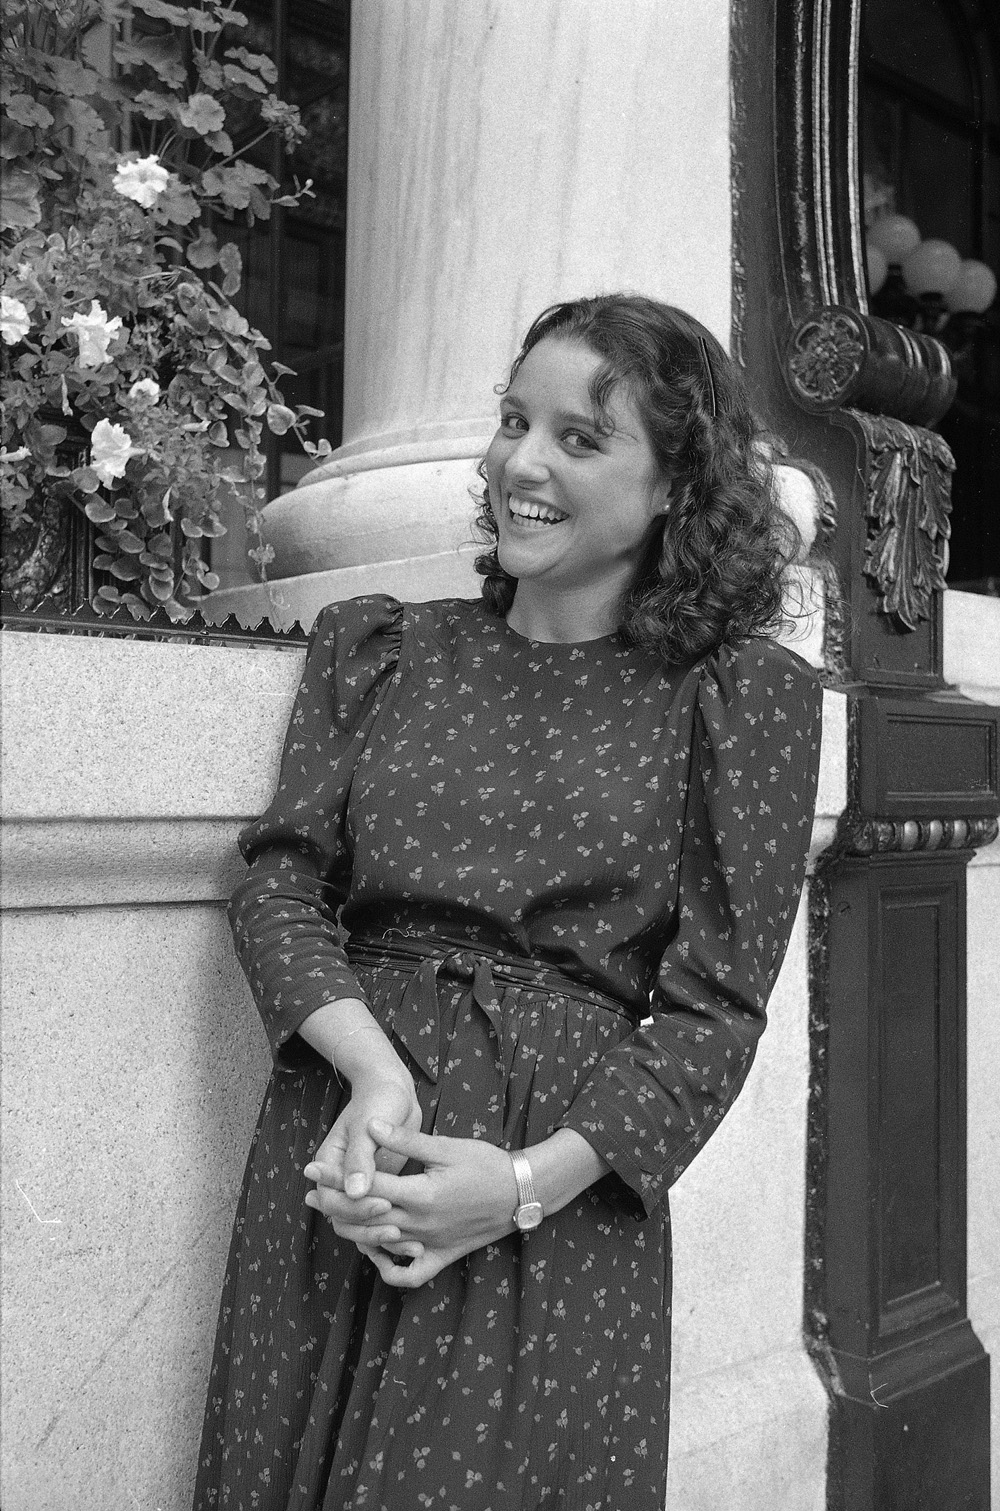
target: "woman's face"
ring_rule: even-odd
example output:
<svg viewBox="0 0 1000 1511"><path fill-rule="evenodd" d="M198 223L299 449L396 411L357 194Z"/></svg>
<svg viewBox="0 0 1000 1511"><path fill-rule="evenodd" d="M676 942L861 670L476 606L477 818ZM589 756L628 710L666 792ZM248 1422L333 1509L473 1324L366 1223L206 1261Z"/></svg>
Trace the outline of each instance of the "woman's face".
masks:
<svg viewBox="0 0 1000 1511"><path fill-rule="evenodd" d="M623 387L612 393L605 423L596 415L588 387L603 359L579 341L552 336L543 338L527 355L501 402L501 422L485 458L490 500L499 530L498 555L501 567L513 577L562 592L592 589L603 599L618 598L631 584L644 556L654 522L665 509L670 483L662 477L635 405Z"/></svg>

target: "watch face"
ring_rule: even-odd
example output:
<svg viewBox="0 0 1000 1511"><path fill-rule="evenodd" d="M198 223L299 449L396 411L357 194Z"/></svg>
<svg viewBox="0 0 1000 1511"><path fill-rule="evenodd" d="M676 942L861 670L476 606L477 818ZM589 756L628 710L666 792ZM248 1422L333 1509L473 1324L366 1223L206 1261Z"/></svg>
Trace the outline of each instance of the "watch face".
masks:
<svg viewBox="0 0 1000 1511"><path fill-rule="evenodd" d="M515 1213L514 1220L518 1229L522 1232L529 1231L539 1226L543 1217L543 1209L541 1203L535 1202L525 1204L519 1207Z"/></svg>

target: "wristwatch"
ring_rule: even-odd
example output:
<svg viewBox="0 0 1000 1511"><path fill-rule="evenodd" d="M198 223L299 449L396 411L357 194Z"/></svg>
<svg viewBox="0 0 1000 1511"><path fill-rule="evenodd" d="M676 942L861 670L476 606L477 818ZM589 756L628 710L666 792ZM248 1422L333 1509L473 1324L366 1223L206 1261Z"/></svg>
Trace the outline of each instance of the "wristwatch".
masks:
<svg viewBox="0 0 1000 1511"><path fill-rule="evenodd" d="M544 1214L542 1205L537 1199L534 1191L530 1164L526 1155L521 1151L508 1151L513 1165L518 1195L518 1205L511 1217L516 1227L522 1234L536 1228L541 1224Z"/></svg>

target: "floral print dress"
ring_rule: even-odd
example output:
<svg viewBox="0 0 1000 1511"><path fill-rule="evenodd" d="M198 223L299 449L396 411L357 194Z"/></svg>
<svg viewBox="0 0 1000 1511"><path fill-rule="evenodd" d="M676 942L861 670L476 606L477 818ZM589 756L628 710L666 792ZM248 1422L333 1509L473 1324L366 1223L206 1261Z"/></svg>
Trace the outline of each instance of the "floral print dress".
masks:
<svg viewBox="0 0 1000 1511"><path fill-rule="evenodd" d="M530 642L476 601L405 605L381 596L333 604L319 617L287 737L277 794L267 812L240 835L249 869L230 906L238 951L273 1046L275 1063L246 1168L224 1288L198 1473L196 1511L548 1511L662 1511L665 1496L670 1354L670 1238L666 1192L718 1124L746 1077L796 911L811 829L820 739L820 690L808 666L767 639L751 639L699 662L670 668L614 636L573 645ZM309 1206L302 1171L350 1094L295 1030L322 1003L346 996L365 998L413 1071L426 1131L526 1148L561 1127L575 1128L609 1162L611 1173L536 1229L477 1250L416 1291L395 1290Z"/></svg>

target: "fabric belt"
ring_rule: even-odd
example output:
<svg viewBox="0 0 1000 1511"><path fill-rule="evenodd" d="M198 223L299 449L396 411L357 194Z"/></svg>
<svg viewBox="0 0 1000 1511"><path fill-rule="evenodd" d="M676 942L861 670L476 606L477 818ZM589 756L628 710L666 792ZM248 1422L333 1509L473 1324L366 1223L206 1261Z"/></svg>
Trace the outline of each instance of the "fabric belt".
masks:
<svg viewBox="0 0 1000 1511"><path fill-rule="evenodd" d="M481 945L461 946L439 939L421 938L389 931L385 936L351 936L345 949L350 963L369 967L389 966L411 974L401 998L392 1013L391 1029L433 1084L440 1076L443 1050L441 1016L437 993L439 977L469 984L472 1002L483 1012L493 1029L505 1084L510 1075L496 982L500 981L560 995L614 1012L634 1024L639 1018L619 1000L575 980L551 965L494 951Z"/></svg>

